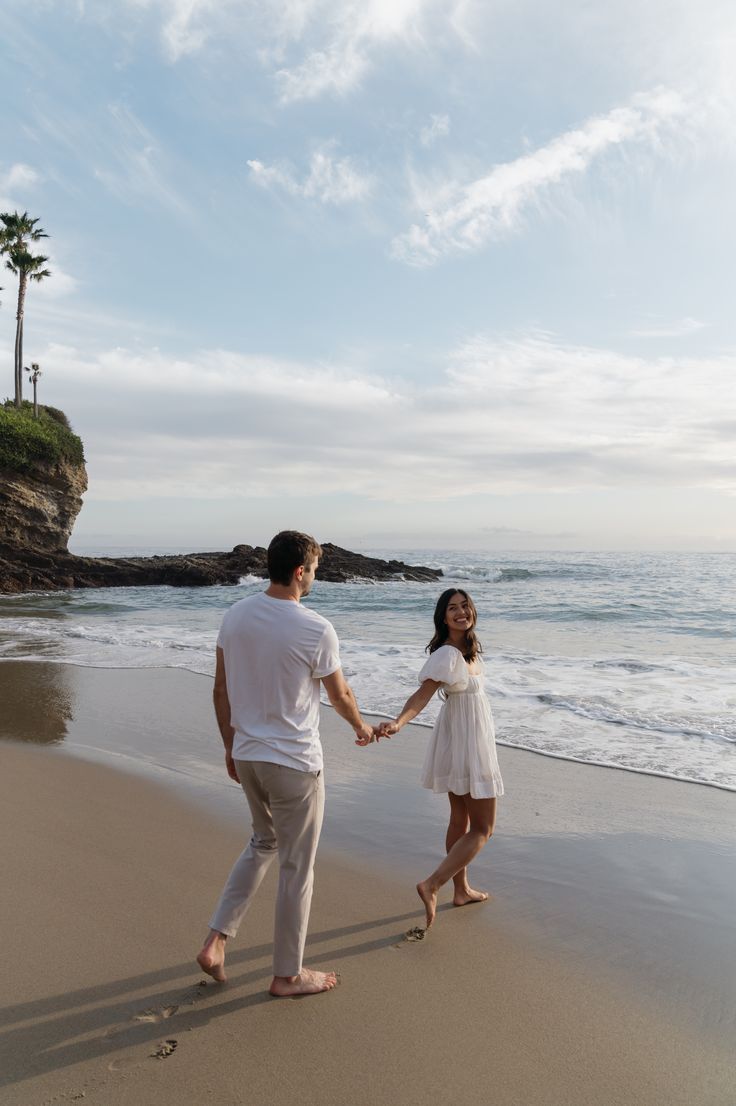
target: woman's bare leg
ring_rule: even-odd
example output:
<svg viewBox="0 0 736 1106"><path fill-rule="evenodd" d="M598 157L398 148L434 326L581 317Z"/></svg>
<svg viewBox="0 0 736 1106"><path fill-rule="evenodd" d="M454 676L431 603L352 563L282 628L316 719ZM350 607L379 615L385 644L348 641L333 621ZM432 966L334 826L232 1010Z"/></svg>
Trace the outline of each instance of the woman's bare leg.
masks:
<svg viewBox="0 0 736 1106"><path fill-rule="evenodd" d="M469 830L470 820L464 794L459 796L449 791L450 817L446 837L446 853L449 853L454 845ZM467 897L471 892L468 882L466 867L452 877L455 888L454 905L464 905L470 901L478 901Z"/></svg>
<svg viewBox="0 0 736 1106"><path fill-rule="evenodd" d="M467 887L467 875L462 877L463 872L489 839L493 832L496 814L496 799L473 799L470 795L460 796L451 797L451 824L448 828L447 841L454 837L444 860L427 879L417 884L417 891L425 906L427 929L432 925L436 911L437 893L442 885L455 876L461 876ZM462 799L467 815L467 829L461 834L455 836L460 824L459 807L452 804L455 799ZM475 898L467 901L481 901Z"/></svg>
<svg viewBox="0 0 736 1106"><path fill-rule="evenodd" d="M450 807L450 817L446 837L446 851L448 854L457 840L467 832L470 822L469 816L464 796L459 796L449 791L448 796Z"/></svg>
<svg viewBox="0 0 736 1106"><path fill-rule="evenodd" d="M468 795L458 796L451 792L448 796L450 801L451 813L446 839L446 852L449 853L453 845L467 832L470 825L470 817L466 800L472 797ZM464 867L452 877L454 888L453 905L462 906L488 900L488 893L471 887L468 878L468 868Z"/></svg>

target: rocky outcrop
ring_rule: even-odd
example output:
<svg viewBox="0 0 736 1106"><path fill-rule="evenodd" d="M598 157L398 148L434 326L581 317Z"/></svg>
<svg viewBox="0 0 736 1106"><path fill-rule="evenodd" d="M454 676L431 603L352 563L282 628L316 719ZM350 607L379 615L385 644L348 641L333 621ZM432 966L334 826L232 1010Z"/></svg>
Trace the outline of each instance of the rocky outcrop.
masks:
<svg viewBox="0 0 736 1106"><path fill-rule="evenodd" d="M383 560L348 551L330 543L322 543L323 554L317 572L317 578L335 582L344 582L357 579L380 580L398 579L422 582L433 581L442 576L442 571L421 566L411 566L397 560Z"/></svg>
<svg viewBox="0 0 736 1106"><path fill-rule="evenodd" d="M56 463L35 462L28 471L22 473L9 469L0 469L0 544L18 550L31 549L49 552L66 551L69 537L82 505L82 497L87 488L87 474L83 464L75 464L63 459Z"/></svg>
<svg viewBox="0 0 736 1106"><path fill-rule="evenodd" d="M39 549L27 549L21 554L0 541L0 592L20 592L74 588L162 585L189 587L236 584L249 575L266 578L266 549L239 544L232 551L134 558L92 558L76 556L64 551L53 553ZM440 570L409 565L396 560L386 561L357 554L328 543L323 546L323 556L317 574L319 579L335 582L354 580L383 580L402 579L431 582L443 575Z"/></svg>

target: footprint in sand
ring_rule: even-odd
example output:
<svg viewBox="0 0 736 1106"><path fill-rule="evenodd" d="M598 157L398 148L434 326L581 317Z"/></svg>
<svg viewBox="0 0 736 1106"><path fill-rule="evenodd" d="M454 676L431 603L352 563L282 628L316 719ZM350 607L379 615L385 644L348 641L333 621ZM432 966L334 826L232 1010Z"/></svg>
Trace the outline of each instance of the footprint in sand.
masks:
<svg viewBox="0 0 736 1106"><path fill-rule="evenodd" d="M204 990L207 986L207 981L202 980L187 990L178 1003L157 1007L150 1007L136 1013L129 1020L135 1023L145 1023L154 1024L172 1017L177 1014L182 1007L191 1006L204 997ZM107 1032L106 1036L116 1036L130 1027L129 1023L122 1026L114 1027Z"/></svg>
<svg viewBox="0 0 736 1106"><path fill-rule="evenodd" d="M172 1038L162 1041L156 1049L150 1054L152 1058L162 1059L166 1058L174 1052L178 1044L177 1040Z"/></svg>
<svg viewBox="0 0 736 1106"><path fill-rule="evenodd" d="M138 1068L147 1061L140 1052L136 1054L131 1054L116 1057L107 1066L109 1071L113 1073L122 1072L132 1068ZM149 1058L164 1059L168 1057L177 1049L178 1041L174 1038L168 1038L158 1042L154 1050L147 1054Z"/></svg>
<svg viewBox="0 0 736 1106"><path fill-rule="evenodd" d="M109 1072L115 1073L136 1067L140 1067L142 1060L132 1054L127 1056L117 1057L108 1063L107 1068Z"/></svg>
<svg viewBox="0 0 736 1106"><path fill-rule="evenodd" d="M173 1016L179 1009L179 1004L175 1004L158 1008L150 1008L134 1015L132 1021L145 1022L155 1023Z"/></svg>
<svg viewBox="0 0 736 1106"><path fill-rule="evenodd" d="M415 942L424 940L427 930L417 926L410 929L405 932L402 939L402 943L393 945L393 948L400 949L405 942Z"/></svg>
<svg viewBox="0 0 736 1106"><path fill-rule="evenodd" d="M175 1004L158 1008L148 1008L132 1015L129 1022L116 1026L111 1027L104 1035L109 1039L131 1031L131 1023L138 1024L155 1024L176 1014L179 1009L179 1005Z"/></svg>

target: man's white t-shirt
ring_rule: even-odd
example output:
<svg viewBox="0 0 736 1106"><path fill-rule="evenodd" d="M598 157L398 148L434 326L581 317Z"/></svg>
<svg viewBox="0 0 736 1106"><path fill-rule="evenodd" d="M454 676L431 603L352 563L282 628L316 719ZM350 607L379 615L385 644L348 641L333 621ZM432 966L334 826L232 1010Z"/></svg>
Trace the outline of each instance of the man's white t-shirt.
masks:
<svg viewBox="0 0 736 1106"><path fill-rule="evenodd" d="M320 771L324 765L319 734L319 680L340 668L339 646L334 627L324 617L294 601L277 599L260 592L235 603L224 616L217 643L223 651L232 725L234 729L233 757L237 760L266 761L305 771Z"/></svg>

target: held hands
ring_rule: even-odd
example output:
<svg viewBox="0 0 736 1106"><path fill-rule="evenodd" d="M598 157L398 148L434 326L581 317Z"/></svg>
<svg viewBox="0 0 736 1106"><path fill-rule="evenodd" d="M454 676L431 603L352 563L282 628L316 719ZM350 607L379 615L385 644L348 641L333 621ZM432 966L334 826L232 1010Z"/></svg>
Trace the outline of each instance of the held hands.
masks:
<svg viewBox="0 0 736 1106"><path fill-rule="evenodd" d="M376 727L364 726L362 730L356 730L356 744L360 746L365 746L374 742L378 742L382 738L390 738L393 734L397 733L400 727L393 721L385 721Z"/></svg>

